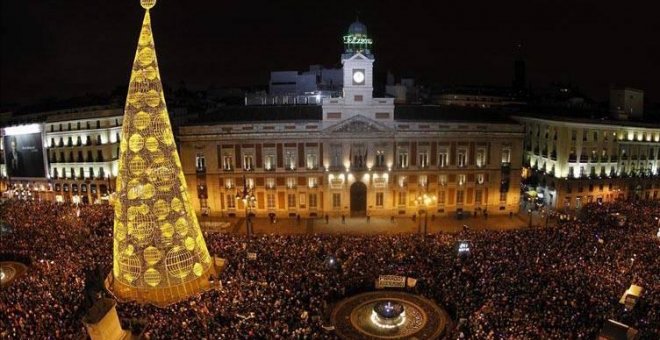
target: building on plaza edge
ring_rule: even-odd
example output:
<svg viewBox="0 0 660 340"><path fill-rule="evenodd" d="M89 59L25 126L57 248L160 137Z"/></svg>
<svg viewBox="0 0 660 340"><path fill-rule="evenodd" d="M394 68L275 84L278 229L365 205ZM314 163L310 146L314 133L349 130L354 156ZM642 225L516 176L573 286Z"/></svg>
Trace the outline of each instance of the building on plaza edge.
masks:
<svg viewBox="0 0 660 340"><path fill-rule="evenodd" d="M638 121L618 121L599 119L581 119L553 116L524 116L512 117L525 126L524 177L535 176L534 184L528 189L533 195L524 197L524 201L537 200L555 209L579 209L582 205L593 202L609 202L614 200L627 198L646 199L660 199L660 129L657 124L646 123Z"/></svg>
<svg viewBox="0 0 660 340"><path fill-rule="evenodd" d="M230 215L255 214L259 216L319 216L328 215L365 216L409 216L422 212L438 215L460 213L506 213L518 211L522 159L523 129L521 125L494 112L435 106L394 106L393 98L373 98L373 65L375 58L365 24L354 22L344 38L345 49L341 57L343 68L343 96L334 98L324 98L321 105L225 107L201 120L190 122L178 130L183 168L195 209ZM436 198L427 207L419 198L424 195ZM236 199L250 193L251 200Z"/></svg>

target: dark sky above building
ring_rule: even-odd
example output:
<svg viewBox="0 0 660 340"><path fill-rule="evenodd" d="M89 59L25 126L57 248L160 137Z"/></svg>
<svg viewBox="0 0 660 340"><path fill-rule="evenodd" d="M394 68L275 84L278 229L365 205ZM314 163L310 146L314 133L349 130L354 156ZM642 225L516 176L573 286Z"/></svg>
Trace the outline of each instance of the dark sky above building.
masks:
<svg viewBox="0 0 660 340"><path fill-rule="evenodd" d="M556 81L573 82L595 99L605 100L611 83L645 89L649 101L660 101L660 3L656 1L550 0L474 1L375 1L276 1L202 1L160 0L151 13L161 73L165 82L175 86L184 80L189 88L200 89L212 85L220 87L266 84L271 70L304 70L311 64L338 65L342 48L341 37L358 12L373 38L377 72L391 70L397 75L411 75L428 82L443 84L510 85L516 41L523 41L529 81L536 88ZM0 97L1 102L32 101L39 98L77 96L89 92L107 92L118 86L127 84L143 13L138 0L93 1L85 0L2 0L1 72Z"/></svg>

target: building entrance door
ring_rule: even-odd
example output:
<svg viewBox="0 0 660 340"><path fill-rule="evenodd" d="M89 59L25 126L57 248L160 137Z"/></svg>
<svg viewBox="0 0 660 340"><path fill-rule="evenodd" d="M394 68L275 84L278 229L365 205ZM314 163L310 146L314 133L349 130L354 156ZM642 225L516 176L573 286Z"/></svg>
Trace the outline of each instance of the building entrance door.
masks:
<svg viewBox="0 0 660 340"><path fill-rule="evenodd" d="M350 208L351 216L354 217L366 216L367 188L365 184L360 181L357 181L351 185L350 190Z"/></svg>

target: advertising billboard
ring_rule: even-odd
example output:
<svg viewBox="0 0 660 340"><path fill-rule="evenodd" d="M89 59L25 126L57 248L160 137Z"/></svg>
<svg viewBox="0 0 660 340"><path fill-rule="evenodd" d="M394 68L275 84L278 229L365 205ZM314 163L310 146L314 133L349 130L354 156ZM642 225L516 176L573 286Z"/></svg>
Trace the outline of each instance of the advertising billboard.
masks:
<svg viewBox="0 0 660 340"><path fill-rule="evenodd" d="M5 163L7 174L10 178L46 178L46 167L41 126L37 124L28 125L5 128L3 139Z"/></svg>

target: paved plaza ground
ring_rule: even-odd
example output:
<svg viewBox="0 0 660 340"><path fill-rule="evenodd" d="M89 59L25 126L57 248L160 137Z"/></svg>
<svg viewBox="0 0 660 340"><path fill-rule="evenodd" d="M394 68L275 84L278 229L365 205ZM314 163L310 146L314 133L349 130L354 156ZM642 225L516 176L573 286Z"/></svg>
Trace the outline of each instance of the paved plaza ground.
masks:
<svg viewBox="0 0 660 340"><path fill-rule="evenodd" d="M317 233L326 234L330 233L359 234L379 234L420 233L424 227L424 216L413 221L412 217L395 217L393 221L388 217L371 217L369 221L364 217L347 217L343 223L341 217L330 217L327 223L323 217L315 218L278 218L276 223L271 223L269 218L252 218L254 234L313 234ZM454 233L462 230L464 225L473 230L509 230L529 227L529 215L525 214L515 214L511 217L507 215L489 215L487 219L482 216L475 217L471 216L459 220L455 216L429 217L427 221L427 233L443 232ZM211 222L216 225L220 222L229 222L228 227L218 231L245 234L246 230L245 219L241 217L230 218L217 215L212 215L207 217L199 217L203 230ZM534 212L532 223L533 227L544 227L546 223L545 217ZM551 218L547 225L552 225L556 222Z"/></svg>

